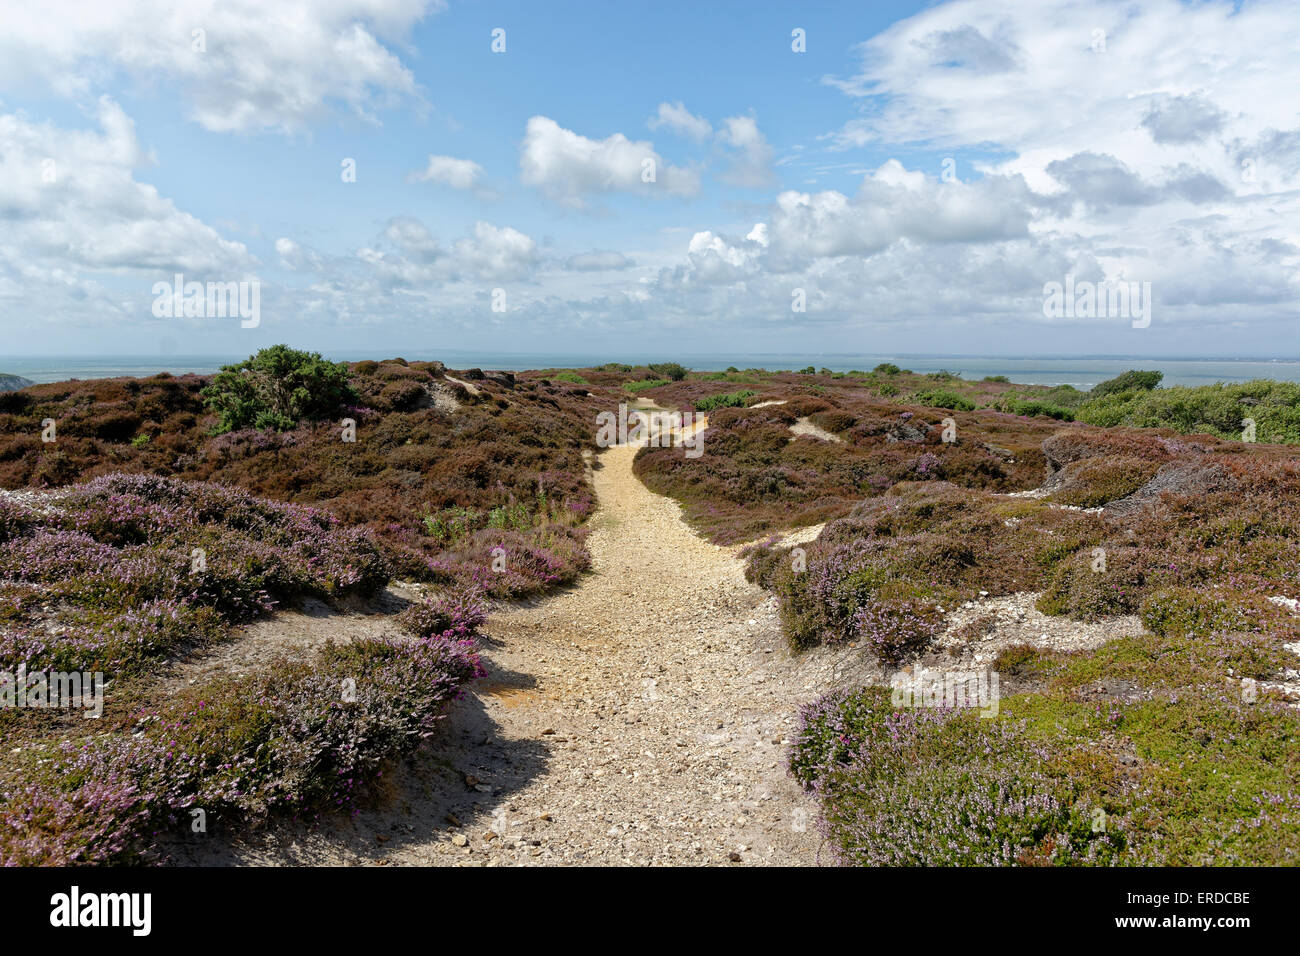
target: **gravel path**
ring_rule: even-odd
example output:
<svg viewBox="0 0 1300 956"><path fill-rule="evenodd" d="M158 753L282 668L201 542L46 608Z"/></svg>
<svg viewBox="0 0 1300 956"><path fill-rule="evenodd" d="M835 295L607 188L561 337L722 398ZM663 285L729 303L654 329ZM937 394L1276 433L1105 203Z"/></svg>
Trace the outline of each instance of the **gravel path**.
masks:
<svg viewBox="0 0 1300 956"><path fill-rule="evenodd" d="M835 682L871 677L860 656L811 652L793 660L780 633L773 601L743 578L741 561L689 531L675 502L651 493L631 473L635 448L617 447L602 452L592 476L599 503L589 540L594 569L575 587L534 604L493 615L484 648L490 674L455 709L444 731L398 770L374 805L347 819L329 819L314 828L279 826L233 844L204 835L173 851L178 862L264 864L761 864L808 865L819 862L815 804L788 777L784 768L798 707Z"/></svg>

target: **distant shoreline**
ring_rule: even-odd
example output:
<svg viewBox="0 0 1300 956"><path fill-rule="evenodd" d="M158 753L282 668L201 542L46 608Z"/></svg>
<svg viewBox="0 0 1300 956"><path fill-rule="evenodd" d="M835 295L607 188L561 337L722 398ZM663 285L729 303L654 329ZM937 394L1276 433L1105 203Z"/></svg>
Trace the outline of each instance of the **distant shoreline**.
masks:
<svg viewBox="0 0 1300 956"><path fill-rule="evenodd" d="M893 362L920 372L947 370L973 381L991 375L1005 375L1015 383L1030 385L1071 385L1083 391L1130 368L1154 369L1164 372L1163 385L1197 385L1265 379L1300 382L1300 359L1101 357L1012 357L897 354L859 355L778 354L597 356L572 354L532 355L451 350L411 350L400 356L411 361L437 359L454 368L478 368L520 371L556 368L581 368L613 362L679 361L696 371L720 371L734 365L738 368L797 369L810 365L838 372L870 369L882 362ZM147 377L161 372L211 374L226 364L242 361L247 355L153 355L107 356L20 356L0 359L0 374L18 375L38 383L126 376ZM394 353L363 351L342 353L326 350L324 355L339 362L394 357Z"/></svg>

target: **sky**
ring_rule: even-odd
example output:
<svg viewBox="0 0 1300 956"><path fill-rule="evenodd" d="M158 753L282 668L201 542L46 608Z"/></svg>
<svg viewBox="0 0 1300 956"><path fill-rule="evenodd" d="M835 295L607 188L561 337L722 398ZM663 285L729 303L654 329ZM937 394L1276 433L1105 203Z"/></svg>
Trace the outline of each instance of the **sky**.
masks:
<svg viewBox="0 0 1300 956"><path fill-rule="evenodd" d="M475 2L471 0L45 0L0 0L0 355L241 354L278 342L336 353L428 354L447 349L546 354L852 354L1300 356L1300 16L1295 3L1068 0L921 3ZM242 283L258 315L167 314L176 275L185 283ZM1045 307L1053 282L1070 288L1131 289L1148 305L1144 316Z"/></svg>

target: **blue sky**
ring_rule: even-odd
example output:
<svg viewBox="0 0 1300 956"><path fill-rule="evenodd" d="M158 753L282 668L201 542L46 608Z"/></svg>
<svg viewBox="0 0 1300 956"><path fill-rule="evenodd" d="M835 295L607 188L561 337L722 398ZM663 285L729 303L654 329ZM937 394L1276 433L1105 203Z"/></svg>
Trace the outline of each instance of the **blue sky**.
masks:
<svg viewBox="0 0 1300 956"><path fill-rule="evenodd" d="M278 341L335 351L466 349L616 354L631 351L1227 355L1300 355L1297 314L1300 22L1285 3L982 2L833 4L519 3L330 0L53 3L42 19L0 2L0 277L0 316L9 354L240 353ZM258 282L261 311L255 329L227 316L155 316L153 285L180 272L188 282ZM1069 276L1101 287L1150 283L1150 322L1119 315L1047 316L1044 288ZM806 52L791 50L793 29L805 31ZM491 50L495 28L505 29L505 53ZM356 182L341 179L343 161L355 160Z"/></svg>

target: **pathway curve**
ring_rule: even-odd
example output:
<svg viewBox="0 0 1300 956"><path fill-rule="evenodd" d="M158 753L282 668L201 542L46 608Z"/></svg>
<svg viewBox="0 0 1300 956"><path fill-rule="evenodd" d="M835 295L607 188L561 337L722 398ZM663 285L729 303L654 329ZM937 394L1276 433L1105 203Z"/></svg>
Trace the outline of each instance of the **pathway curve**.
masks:
<svg viewBox="0 0 1300 956"><path fill-rule="evenodd" d="M233 846L216 841L177 854L178 862L436 864L815 864L819 848L814 801L795 786L784 769L798 706L858 668L856 660L814 652L793 660L780 633L773 600L745 580L735 552L709 544L686 527L676 503L649 491L632 473L633 447L615 447L601 453L591 476L599 503L588 542L594 567L576 586L531 605L506 609L490 619L483 653L490 673L453 711L444 731L391 775L381 799L351 819L329 820L315 829L278 827Z"/></svg>

